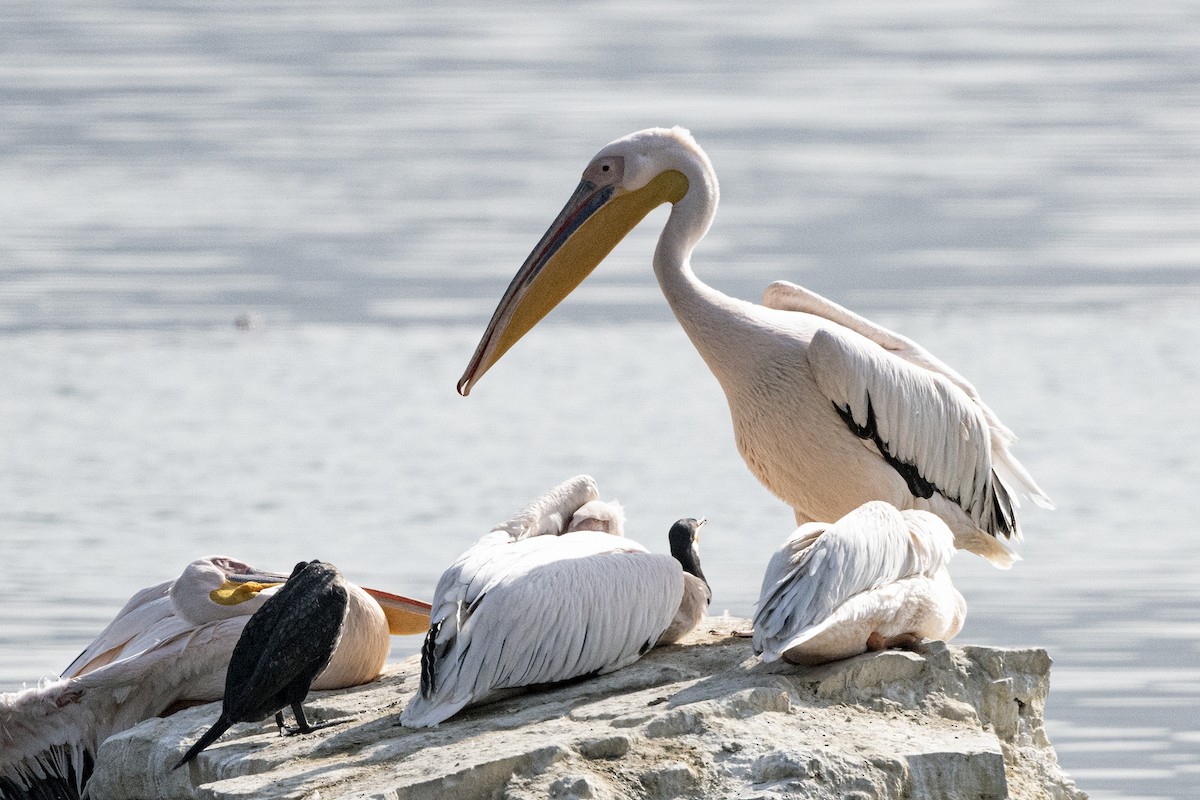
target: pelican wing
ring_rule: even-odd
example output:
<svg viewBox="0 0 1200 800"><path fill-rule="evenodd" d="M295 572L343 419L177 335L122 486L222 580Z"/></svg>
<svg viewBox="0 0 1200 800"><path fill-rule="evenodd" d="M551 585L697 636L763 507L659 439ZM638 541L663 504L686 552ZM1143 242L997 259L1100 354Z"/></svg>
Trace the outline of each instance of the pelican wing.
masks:
<svg viewBox="0 0 1200 800"><path fill-rule="evenodd" d="M107 738L182 702L220 700L226 664L246 618L242 617L214 622L196 629L181 627L175 635L164 635L155 647L113 661L74 678L62 679L14 693L0 694L0 787L29 792L15 796L79 796L99 746Z"/></svg>
<svg viewBox="0 0 1200 800"><path fill-rule="evenodd" d="M62 673L62 677L67 678L81 675L122 657L129 649L130 643L138 640L144 646L147 631L171 616L174 612L169 596L169 591L173 581L167 581L138 591L122 608L114 618L96 638L75 659Z"/></svg>
<svg viewBox="0 0 1200 800"><path fill-rule="evenodd" d="M422 690L407 704L400 721L411 728L434 725L496 690L552 682L620 669L648 651L671 622L683 592L682 572L677 562L668 555L651 554L634 542L602 533L579 532L558 538L541 537L504 546L502 555L472 562L482 566L480 575L455 575L452 582L441 584L434 602L435 614L423 653ZM451 586L457 599L447 602L441 590Z"/></svg>
<svg viewBox="0 0 1200 800"><path fill-rule="evenodd" d="M962 394L953 393L956 403L968 404L980 415L990 448L991 469L1009 486L1026 495L1036 504L1044 508L1054 508L1053 503L1023 466L1008 450L1017 438L983 400L974 386L956 371L909 338L874 323L858 314L803 287L786 281L775 281L765 291L761 302L769 308L811 314L829 320L862 336L915 369L915 374L927 374L944 380ZM1014 517L1013 531L1018 533ZM972 518L978 523L979 519L972 514Z"/></svg>
<svg viewBox="0 0 1200 800"><path fill-rule="evenodd" d="M521 560L552 546L549 538L536 545L512 546L515 542L562 534L575 511L600 496L594 479L585 474L562 482L529 504L510 520L497 526L462 554L439 578L431 605L429 631L423 653L423 662L433 657L433 650L445 651L472 612L475 603L485 595L493 582L513 569ZM435 679L436 672L423 670L422 685Z"/></svg>
<svg viewBox="0 0 1200 800"><path fill-rule="evenodd" d="M855 595L916 574L933 575L953 553L952 536L944 524L928 512L912 511L901 512L885 502L873 501L860 507L834 524L808 523L797 529L771 558L764 577L754 624L754 648L771 661L835 613L836 609Z"/></svg>
<svg viewBox="0 0 1200 800"><path fill-rule="evenodd" d="M834 322L865 337L886 350L918 366L944 376L961 389L975 402L986 408L976 390L964 377L909 338L888 329L808 289L787 281L775 281L765 290L762 303L769 308L812 314ZM1015 441L1015 436L988 408L989 424L1009 442Z"/></svg>
<svg viewBox="0 0 1200 800"><path fill-rule="evenodd" d="M853 433L875 446L885 461L903 477L914 497L927 498L937 492L961 507L977 526L990 533L1008 536L1018 531L1013 508L1007 492L993 473L988 426L982 411L961 390L939 374L923 370L890 355L851 332L831 327L816 331L808 351L808 360L820 388Z"/></svg>

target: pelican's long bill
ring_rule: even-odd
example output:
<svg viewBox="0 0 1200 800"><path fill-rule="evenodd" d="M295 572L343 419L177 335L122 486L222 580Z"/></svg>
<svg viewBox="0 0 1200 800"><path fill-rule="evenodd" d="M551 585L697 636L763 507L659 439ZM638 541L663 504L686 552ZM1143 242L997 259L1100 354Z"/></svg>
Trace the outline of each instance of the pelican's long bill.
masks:
<svg viewBox="0 0 1200 800"><path fill-rule="evenodd" d="M431 605L425 602L397 595L384 591L363 587L364 591L374 599L382 609L387 619L390 635L409 635L426 633L430 625Z"/></svg>
<svg viewBox="0 0 1200 800"><path fill-rule="evenodd" d="M680 172L669 170L660 174L638 189L623 188L624 158L602 156L589 166L575 192L510 283L457 386L459 393L466 396L476 381L522 337L584 280L630 230L652 210L664 202L677 203L687 191L687 179Z"/></svg>
<svg viewBox="0 0 1200 800"><path fill-rule="evenodd" d="M227 574L221 586L213 590L209 594L211 600L216 604L230 606L239 604L253 598L261 591L283 584L288 580L288 576L277 573L255 570L251 567L247 572Z"/></svg>

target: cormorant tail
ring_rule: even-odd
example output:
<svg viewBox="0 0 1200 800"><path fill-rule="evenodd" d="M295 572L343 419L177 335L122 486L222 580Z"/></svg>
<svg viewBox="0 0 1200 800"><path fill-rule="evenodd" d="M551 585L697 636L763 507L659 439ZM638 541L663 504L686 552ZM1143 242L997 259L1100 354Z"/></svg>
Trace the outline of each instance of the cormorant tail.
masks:
<svg viewBox="0 0 1200 800"><path fill-rule="evenodd" d="M228 730L232 723L223 713L217 721L187 752L183 757L172 769L176 769L190 761L203 750L215 741Z"/></svg>

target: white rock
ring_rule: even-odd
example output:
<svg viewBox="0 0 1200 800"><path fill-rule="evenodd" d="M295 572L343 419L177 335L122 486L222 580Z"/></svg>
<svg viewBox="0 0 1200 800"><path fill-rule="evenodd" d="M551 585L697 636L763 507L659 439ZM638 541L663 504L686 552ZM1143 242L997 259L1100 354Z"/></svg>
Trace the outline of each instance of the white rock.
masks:
<svg viewBox="0 0 1200 800"><path fill-rule="evenodd" d="M272 722L238 725L190 765L170 773L169 768L219 713L217 703L142 724L104 743L90 787L92 798L257 798L263 800L469 798L817 798L1015 798L1073 800L1086 798L1062 772L1043 730L1042 714L1049 685L1050 660L1044 651L929 645L923 654L885 651L815 668L760 663L747 640L729 636L747 621L711 618L679 646L656 649L632 666L611 675L511 697L464 712L433 729L411 730L398 726L399 709L420 680L416 658L390 668L380 681L356 689L310 695L309 719L340 723L306 736L279 737Z"/></svg>

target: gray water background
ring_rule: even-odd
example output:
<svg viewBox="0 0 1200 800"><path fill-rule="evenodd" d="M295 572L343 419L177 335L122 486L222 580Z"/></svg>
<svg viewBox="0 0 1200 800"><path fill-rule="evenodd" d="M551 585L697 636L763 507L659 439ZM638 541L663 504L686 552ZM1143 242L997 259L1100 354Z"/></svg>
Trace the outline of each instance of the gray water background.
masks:
<svg viewBox="0 0 1200 800"><path fill-rule="evenodd" d="M791 530L790 512L753 481L735 452L722 393L670 316L648 267L664 211L655 212L570 299L462 400L453 389L498 296L572 188L591 154L614 137L651 125L686 125L710 154L721 180L721 211L693 261L700 277L729 293L753 299L776 277L800 282L916 339L968 376L1021 439L1015 452L1059 504L1055 512L1024 508L1024 561L1005 573L962 553L952 571L971 608L960 642L1046 647L1055 659L1046 725L1064 766L1094 798L1190 798L1200 794L1200 585L1196 526L1200 297L1200 8L1190 2L1077 2L1050 3L587 4L219 3L9 2L0 7L0 691L58 672L138 588L175 575L192 557L221 551L276 570L313 556L333 561L358 582L427 597L441 569L476 537L556 481L586 471L629 509L631 535L659 551L675 517L708 516L701 547L717 610L749 616L768 555ZM394 659L416 652L416 640L395 640Z"/></svg>

